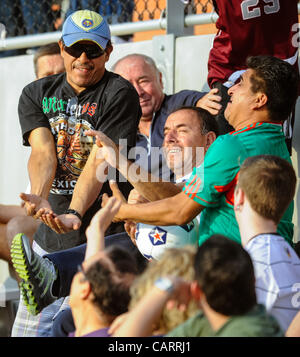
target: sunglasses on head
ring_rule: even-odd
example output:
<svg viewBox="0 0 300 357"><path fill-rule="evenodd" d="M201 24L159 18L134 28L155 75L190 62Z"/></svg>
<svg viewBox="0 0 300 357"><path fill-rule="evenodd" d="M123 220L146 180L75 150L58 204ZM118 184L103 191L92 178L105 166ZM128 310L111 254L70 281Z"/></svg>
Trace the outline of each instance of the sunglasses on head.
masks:
<svg viewBox="0 0 300 357"><path fill-rule="evenodd" d="M64 43L63 45L66 52L73 57L78 58L80 57L83 52L85 53L88 59L93 59L97 58L101 56L106 52L97 45L95 44L83 44L77 43L69 47L67 47Z"/></svg>

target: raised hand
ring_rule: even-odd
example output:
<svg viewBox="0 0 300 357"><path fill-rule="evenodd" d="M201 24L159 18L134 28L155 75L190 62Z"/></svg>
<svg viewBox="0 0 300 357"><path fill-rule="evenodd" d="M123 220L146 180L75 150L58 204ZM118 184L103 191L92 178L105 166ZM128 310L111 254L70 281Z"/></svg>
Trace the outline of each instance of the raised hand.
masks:
<svg viewBox="0 0 300 357"><path fill-rule="evenodd" d="M199 99L197 103L197 107L200 107L208 111L213 115L217 115L223 106L220 103L221 99L222 99L220 95L217 95L218 91L218 89L216 88L212 88L214 89L211 89L209 93L208 93L200 99Z"/></svg>
<svg viewBox="0 0 300 357"><path fill-rule="evenodd" d="M136 239L135 235L136 231L136 223L131 221L125 221L124 226L125 230L130 238L133 244L136 245Z"/></svg>
<svg viewBox="0 0 300 357"><path fill-rule="evenodd" d="M87 130L86 132L85 130L85 135L95 137L96 141L96 145L100 148L97 154L97 158L102 158L111 166L115 168L116 168L117 164L118 156L118 148L117 146L110 138L100 131L91 130Z"/></svg>
<svg viewBox="0 0 300 357"><path fill-rule="evenodd" d="M114 197L110 197L105 207L100 209L93 217L86 231L86 233L87 239L92 238L100 234L104 234L104 233L107 229L111 223L113 218L120 208L121 202Z"/></svg>
<svg viewBox="0 0 300 357"><path fill-rule="evenodd" d="M121 202L114 197L110 197L105 207L100 209L93 217L87 229L86 228L87 246L86 259L91 256L104 249L104 234L107 229L111 223L113 218L120 208Z"/></svg>
<svg viewBox="0 0 300 357"><path fill-rule="evenodd" d="M125 198L119 189L117 183L114 181L110 180L109 183L114 198L121 202L120 207L121 210L122 204L126 204L127 202ZM105 192L102 197L102 208L104 208L108 203L110 198ZM112 221L115 222L123 221L123 220L117 213Z"/></svg>

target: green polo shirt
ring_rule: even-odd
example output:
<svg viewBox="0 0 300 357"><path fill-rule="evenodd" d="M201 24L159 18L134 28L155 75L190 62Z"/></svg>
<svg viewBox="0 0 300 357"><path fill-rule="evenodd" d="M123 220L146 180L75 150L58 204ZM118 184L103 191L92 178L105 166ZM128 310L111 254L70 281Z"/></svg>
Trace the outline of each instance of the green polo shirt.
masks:
<svg viewBox="0 0 300 357"><path fill-rule="evenodd" d="M200 312L185 322L169 332L166 336L169 337L285 337L276 319L267 313L263 305L256 305L253 309L244 315L233 316L229 318L223 326L216 331L213 331L207 319L201 310Z"/></svg>
<svg viewBox="0 0 300 357"><path fill-rule="evenodd" d="M189 179L183 189L183 192L196 202L206 207L200 216L199 239L199 245L201 244L213 234L222 234L240 243L240 235L238 225L235 218L233 206L234 202L234 190L241 165L247 157L266 154L278 156L286 160L291 163L290 157L286 145L281 125L268 123L255 123L244 128L218 137L208 150L202 165L194 169ZM292 221L293 211L293 203L291 203L284 215L278 227L278 233L282 235L291 245L293 236L293 225Z"/></svg>

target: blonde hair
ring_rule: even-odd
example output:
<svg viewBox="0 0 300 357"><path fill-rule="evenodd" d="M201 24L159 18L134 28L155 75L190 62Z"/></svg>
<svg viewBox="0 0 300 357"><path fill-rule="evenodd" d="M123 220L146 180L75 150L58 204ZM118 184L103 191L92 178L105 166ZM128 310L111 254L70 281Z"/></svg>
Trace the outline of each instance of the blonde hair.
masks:
<svg viewBox="0 0 300 357"><path fill-rule="evenodd" d="M194 280L194 270L193 265L196 248L193 246L185 246L178 249L176 248L170 248L166 250L161 259L157 261L155 260L151 261L146 269L134 282L130 289L131 300L129 306L129 310L133 308L138 302L149 290L153 288L153 285L156 279L162 276L176 276L181 277L188 281ZM195 302L191 302L185 311L181 311L175 308L171 310L164 308L161 318L157 325L153 327L153 331L159 331L159 333L164 334L173 329L195 314L198 308Z"/></svg>

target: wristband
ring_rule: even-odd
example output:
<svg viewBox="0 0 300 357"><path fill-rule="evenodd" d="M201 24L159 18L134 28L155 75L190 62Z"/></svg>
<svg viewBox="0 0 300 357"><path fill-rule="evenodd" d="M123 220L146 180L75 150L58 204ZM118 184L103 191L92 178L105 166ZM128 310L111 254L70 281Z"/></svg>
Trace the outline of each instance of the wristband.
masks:
<svg viewBox="0 0 300 357"><path fill-rule="evenodd" d="M82 221L82 217L76 210L72 209L67 209L65 212L65 214L72 214L76 216Z"/></svg>
<svg viewBox="0 0 300 357"><path fill-rule="evenodd" d="M163 291L170 293L172 293L174 289L174 285L171 279L164 277L160 277L162 278L159 278L155 281L154 286Z"/></svg>

